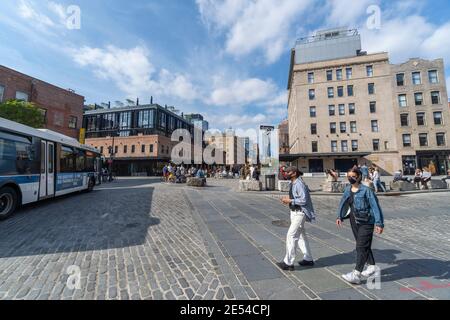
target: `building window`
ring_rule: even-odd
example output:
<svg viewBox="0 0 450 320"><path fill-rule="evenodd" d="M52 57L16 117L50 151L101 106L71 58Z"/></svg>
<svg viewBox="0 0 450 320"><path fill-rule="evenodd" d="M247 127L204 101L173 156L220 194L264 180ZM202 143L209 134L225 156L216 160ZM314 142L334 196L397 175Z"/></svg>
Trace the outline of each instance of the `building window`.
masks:
<svg viewBox="0 0 450 320"><path fill-rule="evenodd" d="M403 137L403 146L406 147L411 147L411 135L409 134L403 134L402 139Z"/></svg>
<svg viewBox="0 0 450 320"><path fill-rule="evenodd" d="M136 150L135 145L132 145L131 149L131 153L135 153Z"/></svg>
<svg viewBox="0 0 450 320"><path fill-rule="evenodd" d="M349 106L349 114L351 115L355 115L356 111L356 108L354 103L350 103Z"/></svg>
<svg viewBox="0 0 450 320"><path fill-rule="evenodd" d="M329 105L329 116L335 116L335 105Z"/></svg>
<svg viewBox="0 0 450 320"><path fill-rule="evenodd" d="M376 120L372 120L371 123L372 132L379 132L378 121Z"/></svg>
<svg viewBox="0 0 450 320"><path fill-rule="evenodd" d="M128 147L129 146L125 145L123 147L123 152L125 155L128 151Z"/></svg>
<svg viewBox="0 0 450 320"><path fill-rule="evenodd" d="M331 141L331 151L334 152L338 152L337 141Z"/></svg>
<svg viewBox="0 0 450 320"><path fill-rule="evenodd" d="M438 74L437 70L430 70L428 73L429 78L429 82L432 84L436 84L439 83Z"/></svg>
<svg viewBox="0 0 450 320"><path fill-rule="evenodd" d="M421 147L427 147L428 145L428 134L424 133L420 134L419 135L419 142Z"/></svg>
<svg viewBox="0 0 450 320"><path fill-rule="evenodd" d="M400 115L401 121L401 125L402 127L406 127L409 126L409 114L402 114Z"/></svg>
<svg viewBox="0 0 450 320"><path fill-rule="evenodd" d="M40 113L41 112L43 120L46 125L47 122L47 110L45 109L39 108Z"/></svg>
<svg viewBox="0 0 450 320"><path fill-rule="evenodd" d="M434 124L437 125L443 125L443 121L442 112L434 112L433 114L434 120Z"/></svg>
<svg viewBox="0 0 450 320"><path fill-rule="evenodd" d="M339 97L343 97L344 95L344 87L340 86L337 88L338 96Z"/></svg>
<svg viewBox="0 0 450 320"><path fill-rule="evenodd" d="M367 73L367 77L373 77L373 66L367 66L366 69Z"/></svg>
<svg viewBox="0 0 450 320"><path fill-rule="evenodd" d="M333 79L333 72L332 70L328 70L327 73L327 81L332 81Z"/></svg>
<svg viewBox="0 0 450 320"><path fill-rule="evenodd" d="M315 91L314 89L310 89L309 92L309 100L314 100L315 98Z"/></svg>
<svg viewBox="0 0 450 320"><path fill-rule="evenodd" d="M352 79L352 68L346 68L346 78L349 79L347 80Z"/></svg>
<svg viewBox="0 0 450 320"><path fill-rule="evenodd" d="M0 85L0 102L3 102L3 98L5 89L5 87Z"/></svg>
<svg viewBox="0 0 450 320"><path fill-rule="evenodd" d="M118 146L115 146L114 151L115 154L118 154Z"/></svg>
<svg viewBox="0 0 450 320"><path fill-rule="evenodd" d="M403 95L399 95L398 98L399 106L402 107L407 107L407 98L405 94L401 94Z"/></svg>
<svg viewBox="0 0 450 320"><path fill-rule="evenodd" d="M349 85L348 87L347 85L347 92L349 97L355 96L354 95L354 87L353 85Z"/></svg>
<svg viewBox="0 0 450 320"><path fill-rule="evenodd" d="M422 105L423 103L423 94L421 93L416 93L414 94L415 100L415 105L418 106Z"/></svg>
<svg viewBox="0 0 450 320"><path fill-rule="evenodd" d="M433 91L432 93L431 91L431 96L432 104L440 104L440 92L438 91Z"/></svg>
<svg viewBox="0 0 450 320"><path fill-rule="evenodd" d="M317 124L311 124L311 133L312 135L316 135L317 133Z"/></svg>
<svg viewBox="0 0 450 320"><path fill-rule="evenodd" d="M341 141L341 146L342 152L348 152L348 141L344 140L345 141Z"/></svg>
<svg viewBox="0 0 450 320"><path fill-rule="evenodd" d="M310 107L310 116L311 118L315 118L316 116L316 107Z"/></svg>
<svg viewBox="0 0 450 320"><path fill-rule="evenodd" d="M339 107L339 115L345 115L345 106L344 104L340 104Z"/></svg>
<svg viewBox="0 0 450 320"><path fill-rule="evenodd" d="M421 73L419 72L413 72L412 75L412 81L414 85L420 85L422 83L421 78Z"/></svg>
<svg viewBox="0 0 450 320"><path fill-rule="evenodd" d="M359 148L358 144L358 140L352 140L352 150L353 152L357 152Z"/></svg>
<svg viewBox="0 0 450 320"><path fill-rule="evenodd" d="M336 134L337 125L334 121L333 123L330 123L330 133L332 134Z"/></svg>
<svg viewBox="0 0 450 320"><path fill-rule="evenodd" d="M102 145L100 148L100 152L102 155L104 151L104 147Z"/></svg>
<svg viewBox="0 0 450 320"><path fill-rule="evenodd" d="M375 151L379 151L380 149L380 140L378 139L374 139L373 142L373 150Z"/></svg>
<svg viewBox="0 0 450 320"><path fill-rule="evenodd" d="M77 122L78 118L74 116L70 116L69 119L69 128L72 129L76 129L77 127Z"/></svg>
<svg viewBox="0 0 450 320"><path fill-rule="evenodd" d="M150 153L153 153L154 151L154 147L152 143L150 146Z"/></svg>
<svg viewBox="0 0 450 320"><path fill-rule="evenodd" d="M312 152L314 153L318 152L318 143L317 141L313 141L312 144Z"/></svg>
<svg viewBox="0 0 450 320"><path fill-rule="evenodd" d="M336 77L338 81L339 81L343 80L343 76L342 69L337 69L336 72Z"/></svg>
<svg viewBox="0 0 450 320"><path fill-rule="evenodd" d="M351 133L357 133L357 125L356 121L351 121L353 122L350 122Z"/></svg>
<svg viewBox="0 0 450 320"><path fill-rule="evenodd" d="M446 146L446 144L445 133L438 133L436 134L437 146L442 147L442 146Z"/></svg>
<svg viewBox="0 0 450 320"><path fill-rule="evenodd" d="M314 84L314 72L310 72L309 74L308 72L308 83L310 84Z"/></svg>
<svg viewBox="0 0 450 320"><path fill-rule="evenodd" d="M404 73L399 73L401 74L397 74L396 77L397 82L397 86L404 86Z"/></svg>
<svg viewBox="0 0 450 320"><path fill-rule="evenodd" d="M371 95L375 94L375 84L373 83L369 83L368 86L368 91L369 95Z"/></svg>
<svg viewBox="0 0 450 320"><path fill-rule="evenodd" d="M141 153L145 153L146 147L147 146L143 145L141 147Z"/></svg>
<svg viewBox="0 0 450 320"><path fill-rule="evenodd" d="M122 112L121 114L120 112L120 117L119 121L120 129L123 130L131 129L131 116L132 118L131 112Z"/></svg>
<svg viewBox="0 0 450 320"><path fill-rule="evenodd" d="M417 125L420 126L425 126L426 124L425 117L425 113L417 113Z"/></svg>
<svg viewBox="0 0 450 320"><path fill-rule="evenodd" d="M29 98L27 93L21 92L22 91L17 91L16 94L16 100L21 101L29 102L27 101L29 101L28 98Z"/></svg>
<svg viewBox="0 0 450 320"><path fill-rule="evenodd" d="M347 129L346 122L341 122L340 125L340 132L342 133L346 133L347 131Z"/></svg>
<svg viewBox="0 0 450 320"><path fill-rule="evenodd" d="M334 98L334 89L333 87L329 87L328 90L328 98Z"/></svg>
<svg viewBox="0 0 450 320"><path fill-rule="evenodd" d="M147 128L154 128L154 118L155 110L143 110L139 112L138 117L138 127L146 129Z"/></svg>
<svg viewBox="0 0 450 320"><path fill-rule="evenodd" d="M370 113L376 113L376 102L370 102Z"/></svg>

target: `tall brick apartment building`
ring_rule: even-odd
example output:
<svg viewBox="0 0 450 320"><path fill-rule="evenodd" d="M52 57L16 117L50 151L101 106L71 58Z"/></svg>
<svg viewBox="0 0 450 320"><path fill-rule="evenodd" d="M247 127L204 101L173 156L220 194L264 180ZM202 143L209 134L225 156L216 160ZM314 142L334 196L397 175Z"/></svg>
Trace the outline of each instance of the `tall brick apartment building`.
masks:
<svg viewBox="0 0 450 320"><path fill-rule="evenodd" d="M0 102L16 99L31 102L41 109L45 118L45 128L61 133L74 138L78 139L79 135L79 130L82 126L83 115L84 97L68 90L63 89L8 68L4 66L0 65Z"/></svg>

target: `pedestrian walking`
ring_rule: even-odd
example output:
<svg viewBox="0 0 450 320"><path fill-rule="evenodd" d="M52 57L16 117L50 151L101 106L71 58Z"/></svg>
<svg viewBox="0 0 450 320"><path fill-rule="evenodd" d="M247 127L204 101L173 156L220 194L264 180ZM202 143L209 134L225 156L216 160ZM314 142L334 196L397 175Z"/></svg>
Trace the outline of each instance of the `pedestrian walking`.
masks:
<svg viewBox="0 0 450 320"><path fill-rule="evenodd" d="M363 164L360 169L362 173L362 182L367 181L365 180L369 179L369 169L366 164L367 163L363 163Z"/></svg>
<svg viewBox="0 0 450 320"><path fill-rule="evenodd" d="M315 222L316 218L312 201L309 189L301 177L303 174L295 167L290 167L286 169L288 178L291 179L289 197L286 197L281 200L283 204L289 205L291 218L291 224L287 234L286 247L286 255L283 262L277 264L282 270L289 271L293 271L298 248L303 252L303 260L299 262L299 265L305 267L314 265L314 262L305 230L305 223L308 222L312 223Z"/></svg>
<svg viewBox="0 0 450 320"><path fill-rule="evenodd" d="M384 192L386 192L386 190L382 183L381 184L381 180L380 173L378 167L374 167L373 176L373 182L375 189L375 190L377 193L381 190Z"/></svg>
<svg viewBox="0 0 450 320"><path fill-rule="evenodd" d="M420 190L421 186L420 185L422 181L422 170L420 169L416 169L415 174L413 181L416 186L416 189Z"/></svg>
<svg viewBox="0 0 450 320"><path fill-rule="evenodd" d="M441 180L445 183L447 183L447 180L450 180L450 170L447 171L447 176Z"/></svg>
<svg viewBox="0 0 450 320"><path fill-rule="evenodd" d="M342 228L344 219L350 219L351 226L356 242L356 250L357 254L355 270L342 276L348 282L354 284L360 284L362 280L366 279L376 274L378 269L371 248L374 230L378 234L382 234L384 230L384 220L382 211L377 197L373 190L361 184L362 176L362 172L357 169L353 169L348 172L348 179L351 185L346 188L338 209L337 218L337 226ZM367 262L368 266L365 271L363 271Z"/></svg>
<svg viewBox="0 0 450 320"><path fill-rule="evenodd" d="M426 167L424 169L423 167L422 179L421 184L422 182L422 188L423 190L428 189L428 182L430 182L432 178L432 174L430 170Z"/></svg>

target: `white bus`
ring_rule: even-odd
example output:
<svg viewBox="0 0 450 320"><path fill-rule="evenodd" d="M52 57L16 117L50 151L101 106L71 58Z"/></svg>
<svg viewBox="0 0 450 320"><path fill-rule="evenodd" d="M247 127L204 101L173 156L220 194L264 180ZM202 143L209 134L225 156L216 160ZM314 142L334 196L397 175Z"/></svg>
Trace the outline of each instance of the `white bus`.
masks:
<svg viewBox="0 0 450 320"><path fill-rule="evenodd" d="M56 197L78 191L92 191L95 185L100 182L99 175L101 165L99 152L94 148L80 144L77 140L49 130L36 129L14 122L0 118L0 220L4 220L10 216L22 205Z"/></svg>

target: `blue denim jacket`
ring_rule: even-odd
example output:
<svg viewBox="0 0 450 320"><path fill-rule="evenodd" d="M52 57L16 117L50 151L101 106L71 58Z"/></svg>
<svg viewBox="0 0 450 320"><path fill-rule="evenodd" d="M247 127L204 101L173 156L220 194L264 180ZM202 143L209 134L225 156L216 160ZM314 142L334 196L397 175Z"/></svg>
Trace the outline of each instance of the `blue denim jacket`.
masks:
<svg viewBox="0 0 450 320"><path fill-rule="evenodd" d="M374 224L377 226L384 228L384 219L382 210L379 204L378 198L373 190L369 188L364 185L360 185L358 192L354 195L354 208L357 213L366 213L370 215L370 219L368 224ZM349 186L344 190L344 195L340 203L338 211L338 219L343 220L347 213L349 208L349 203L348 201L351 196L351 186Z"/></svg>
<svg viewBox="0 0 450 320"><path fill-rule="evenodd" d="M299 178L291 183L293 187L293 198L294 196L293 203L294 205L301 206L303 213L305 213L308 222L314 223L316 221L316 217L311 197L310 193L310 189L308 187L301 178Z"/></svg>

